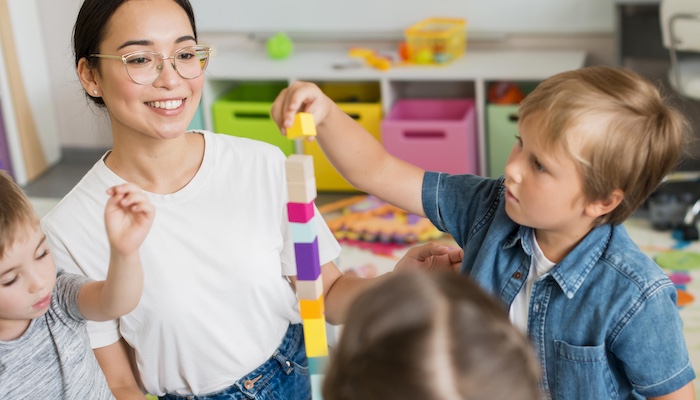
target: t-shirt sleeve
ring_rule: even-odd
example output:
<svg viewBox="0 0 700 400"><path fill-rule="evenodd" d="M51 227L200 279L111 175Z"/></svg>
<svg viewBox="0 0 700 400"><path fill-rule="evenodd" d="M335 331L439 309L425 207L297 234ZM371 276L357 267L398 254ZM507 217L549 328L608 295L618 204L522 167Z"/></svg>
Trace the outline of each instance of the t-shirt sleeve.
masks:
<svg viewBox="0 0 700 400"><path fill-rule="evenodd" d="M84 318L79 308L78 297L80 289L90 280L83 276L66 272L62 269L58 268L55 288L54 293L58 302L66 313L67 316L76 321L83 321Z"/></svg>
<svg viewBox="0 0 700 400"><path fill-rule="evenodd" d="M681 388L694 379L695 375L689 356L683 333L682 322L676 306L676 288L669 284L648 296L629 319L613 342L612 348L615 355L620 359L631 382L636 390L645 397L655 397L671 393Z"/></svg>

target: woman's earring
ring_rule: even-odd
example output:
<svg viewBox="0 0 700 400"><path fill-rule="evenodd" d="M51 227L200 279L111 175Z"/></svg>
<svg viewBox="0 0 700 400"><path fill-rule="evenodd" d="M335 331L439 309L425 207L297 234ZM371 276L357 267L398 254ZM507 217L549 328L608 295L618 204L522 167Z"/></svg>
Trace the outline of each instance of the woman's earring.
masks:
<svg viewBox="0 0 700 400"><path fill-rule="evenodd" d="M97 90L93 90L93 93L96 97L98 93L98 91Z"/></svg>

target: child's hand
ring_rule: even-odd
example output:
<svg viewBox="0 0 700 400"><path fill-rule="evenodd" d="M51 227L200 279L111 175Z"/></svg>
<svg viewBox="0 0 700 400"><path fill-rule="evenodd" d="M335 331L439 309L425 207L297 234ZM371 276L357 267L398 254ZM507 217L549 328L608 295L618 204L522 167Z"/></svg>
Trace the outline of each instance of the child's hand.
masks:
<svg viewBox="0 0 700 400"><path fill-rule="evenodd" d="M149 202L146 195L134 184L127 183L109 188L106 192L111 196L107 203L105 210L105 223L109 240L112 250L124 254L128 254L137 250L142 243L150 229L154 218L155 208Z"/></svg>
<svg viewBox="0 0 700 400"><path fill-rule="evenodd" d="M296 112L307 112L313 114L314 120L317 126L321 125L334 104L320 89L317 85L308 82L296 81L279 93L271 108L271 116L279 128L282 133L286 135L286 129L292 126Z"/></svg>
<svg viewBox="0 0 700 400"><path fill-rule="evenodd" d="M415 268L423 269L429 272L449 270L447 271L459 272L464 254L463 249L455 249L433 243L428 243L423 245L411 248L399 261L395 266L395 270Z"/></svg>

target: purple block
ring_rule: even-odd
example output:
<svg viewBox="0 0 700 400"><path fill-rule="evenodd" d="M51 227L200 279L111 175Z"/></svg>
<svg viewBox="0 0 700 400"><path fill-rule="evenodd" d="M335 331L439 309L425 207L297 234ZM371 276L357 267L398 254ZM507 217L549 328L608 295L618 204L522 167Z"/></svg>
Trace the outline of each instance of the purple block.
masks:
<svg viewBox="0 0 700 400"><path fill-rule="evenodd" d="M312 201L308 203L299 203L291 202L287 203L288 217L289 222L304 223L310 220L314 215L314 202Z"/></svg>
<svg viewBox="0 0 700 400"><path fill-rule="evenodd" d="M321 272L320 265L318 247L318 239L316 238L312 243L296 243L294 244L297 269L297 279L311 281L315 280L319 277Z"/></svg>

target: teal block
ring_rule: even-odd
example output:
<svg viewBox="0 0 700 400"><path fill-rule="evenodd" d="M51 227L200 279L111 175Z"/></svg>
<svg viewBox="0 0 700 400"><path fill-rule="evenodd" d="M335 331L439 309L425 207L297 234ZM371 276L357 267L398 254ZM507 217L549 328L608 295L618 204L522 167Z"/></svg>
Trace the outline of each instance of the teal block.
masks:
<svg viewBox="0 0 700 400"><path fill-rule="evenodd" d="M290 222L292 238L294 243L312 243L316 239L318 234L317 227L314 217L307 222L303 223Z"/></svg>
<svg viewBox="0 0 700 400"><path fill-rule="evenodd" d="M309 372L311 375L316 374L322 375L325 374L326 367L328 362L328 356L322 357L309 357L308 360Z"/></svg>

